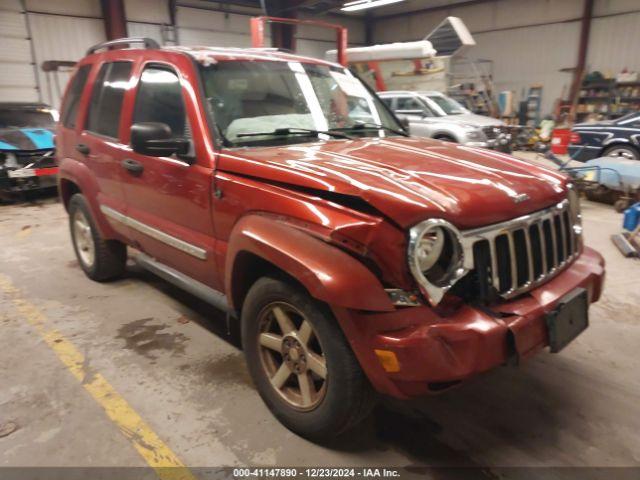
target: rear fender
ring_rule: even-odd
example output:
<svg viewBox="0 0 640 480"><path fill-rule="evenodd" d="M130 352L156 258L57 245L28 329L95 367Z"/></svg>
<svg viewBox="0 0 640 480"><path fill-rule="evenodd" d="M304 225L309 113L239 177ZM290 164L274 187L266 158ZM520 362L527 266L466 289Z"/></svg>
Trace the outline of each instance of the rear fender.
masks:
<svg viewBox="0 0 640 480"><path fill-rule="evenodd" d="M71 182L76 185L85 198L89 205L93 219L102 238L109 239L120 239L121 237L111 226L102 212L98 201L99 187L89 168L85 164L73 159L68 158L64 158L59 161L59 167L58 181L60 194L63 195L62 186L65 181Z"/></svg>
<svg viewBox="0 0 640 480"><path fill-rule="evenodd" d="M300 282L313 297L332 306L369 311L392 311L394 307L378 278L359 261L342 250L298 229L269 217L257 215L249 215L242 218L235 226L229 238L225 264L225 285L228 298L234 309L240 310L241 305L235 305L232 284L238 273L234 267L239 254L245 252L250 253L272 264Z"/></svg>

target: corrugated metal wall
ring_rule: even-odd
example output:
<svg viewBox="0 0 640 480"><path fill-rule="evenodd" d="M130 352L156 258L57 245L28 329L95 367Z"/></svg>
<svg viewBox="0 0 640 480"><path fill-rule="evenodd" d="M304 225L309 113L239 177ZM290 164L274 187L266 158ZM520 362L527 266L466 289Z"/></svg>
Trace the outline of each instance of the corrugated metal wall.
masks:
<svg viewBox="0 0 640 480"><path fill-rule="evenodd" d="M143 37L152 38L162 45L169 44L173 44L173 34L170 26L171 22L169 12L168 0L125 0L125 12L127 20L127 28L129 36L136 37Z"/></svg>
<svg viewBox="0 0 640 480"><path fill-rule="evenodd" d="M26 15L19 0L0 0L0 50L0 95L0 101L38 101L38 91L26 20Z"/></svg>
<svg viewBox="0 0 640 480"><path fill-rule="evenodd" d="M560 69L573 67L576 63L580 31L579 19L582 13L583 2L576 0L497 0L493 2L451 8L430 13L419 13L376 22L374 29L374 43L414 40L423 38L448 15L461 17L473 35L478 45L465 52L469 59L487 59L492 61L495 90L515 90L517 99L531 84L540 83L544 86L542 104L542 114L551 112L556 99L568 90L572 78L570 73L559 72ZM589 52L587 60L589 68L614 74L625 67L634 70L640 70L640 55L636 52L640 41L640 13L628 13L640 9L640 0L596 0Z"/></svg>
<svg viewBox="0 0 640 480"><path fill-rule="evenodd" d="M625 68L632 70L640 70L640 12L593 19L590 43L587 58L587 63L590 69L598 70L606 74L609 73L613 75ZM640 9L640 0L635 5Z"/></svg>
<svg viewBox="0 0 640 480"><path fill-rule="evenodd" d="M575 65L582 3L577 0L498 0L491 2L450 8L431 13L416 13L377 22L374 29L374 40L378 43L418 39L423 37L447 15L459 16L467 23L478 44L466 54L470 58L491 60L496 90L511 89L518 95L532 83L544 84L543 112L548 112L570 82L571 75L558 70ZM0 0L0 64L3 74L0 78L0 100L7 99L32 101L38 99L58 105L58 97L53 86L50 90L39 66L44 60L76 60L82 57L87 47L105 39L99 0L25 0L26 13L21 0ZM239 13L228 13L203 8L225 9L224 1L218 3L184 0L178 2L176 30L172 29L167 0L125 0L129 34L133 36L149 36L164 44L172 43L176 36L181 44L232 46L250 46L249 18L259 12L249 9ZM640 56L636 51L640 41L640 2L636 0L596 0L588 62L589 68L614 73L624 68L640 69ZM298 51L303 54L321 57L326 50L334 47L334 32L308 27L300 27L297 36ZM364 44L365 36L364 22L359 18L332 18L329 14L322 19L348 25L351 46ZM27 25L31 25L33 42L29 42ZM409 0L407 4L423 5L419 0ZM38 64L38 75L34 73L33 63ZM436 3L441 5L452 0L441 0ZM41 91L36 89L39 80Z"/></svg>
<svg viewBox="0 0 640 480"><path fill-rule="evenodd" d="M30 101L40 100L55 106L59 105L58 89L51 74L47 83L47 75L39 68L44 60L79 60L90 46L105 40L105 35L100 0L25 0L0 0L0 64L3 74L0 78L0 99ZM162 44L172 44L176 42L186 45L205 45L231 47L250 47L249 19L260 12L256 9L241 9L240 13L229 13L213 9L225 9L224 2L217 3L186 0L178 3L176 15L176 29L171 24L168 0L125 0L128 34L132 36L150 37ZM335 47L335 33L331 31L309 27L300 27L297 36L298 40L297 49L301 54L323 57L326 50ZM364 43L364 25L360 19L337 19L326 16L323 21L345 21L349 29L351 44L360 45ZM68 78L68 74L61 74L58 82L63 89ZM31 25L32 41L29 40L28 25Z"/></svg>

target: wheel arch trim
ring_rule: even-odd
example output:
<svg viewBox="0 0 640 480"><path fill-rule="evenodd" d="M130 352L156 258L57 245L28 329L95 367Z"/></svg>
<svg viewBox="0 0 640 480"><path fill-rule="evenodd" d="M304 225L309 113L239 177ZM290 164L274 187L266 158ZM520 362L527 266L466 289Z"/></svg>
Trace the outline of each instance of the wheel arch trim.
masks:
<svg viewBox="0 0 640 480"><path fill-rule="evenodd" d="M237 222L229 238L225 264L225 290L232 308L239 310L238 299L234 292L234 282L238 282L244 273L236 268L236 263L243 253L250 253L276 267L299 282L313 297L330 305L353 309L372 311L393 311L394 307L378 278L359 261L342 250L287 224L262 215L252 214L244 217Z"/></svg>

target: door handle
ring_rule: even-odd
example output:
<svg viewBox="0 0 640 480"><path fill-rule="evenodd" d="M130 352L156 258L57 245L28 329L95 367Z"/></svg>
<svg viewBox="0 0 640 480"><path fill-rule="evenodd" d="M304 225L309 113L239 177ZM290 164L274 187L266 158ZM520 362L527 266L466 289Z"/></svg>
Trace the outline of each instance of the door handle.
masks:
<svg viewBox="0 0 640 480"><path fill-rule="evenodd" d="M88 155L90 153L90 149L87 145L83 144L77 144L75 147L78 152L84 155Z"/></svg>
<svg viewBox="0 0 640 480"><path fill-rule="evenodd" d="M144 169L143 164L135 160L131 159L126 159L121 162L122 167L127 170L134 175L138 175L142 173Z"/></svg>

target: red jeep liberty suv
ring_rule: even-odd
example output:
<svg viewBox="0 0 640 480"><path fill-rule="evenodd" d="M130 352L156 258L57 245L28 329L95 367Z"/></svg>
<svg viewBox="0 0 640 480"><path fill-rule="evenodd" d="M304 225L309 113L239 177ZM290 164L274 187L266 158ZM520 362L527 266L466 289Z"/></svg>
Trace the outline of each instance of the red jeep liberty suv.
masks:
<svg viewBox="0 0 640 480"><path fill-rule="evenodd" d="M557 352L588 326L587 306L600 298L604 275L603 257L583 245L578 195L565 176L501 153L410 136L377 96L350 71L336 64L268 49L160 47L150 39L122 39L93 47L81 61L66 91L56 139L61 197L69 214L72 242L82 269L91 280L108 281L124 272L128 246L135 248L135 260L150 271L223 309L239 320L248 368L263 400L286 428L314 439L340 434L364 418L374 404L374 392L402 399L444 390L476 374L527 357L547 346Z"/></svg>

